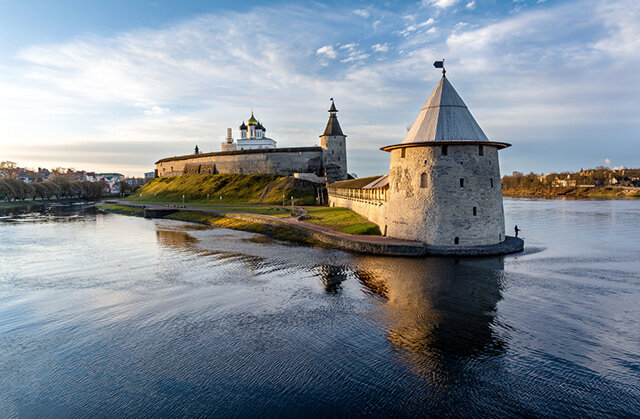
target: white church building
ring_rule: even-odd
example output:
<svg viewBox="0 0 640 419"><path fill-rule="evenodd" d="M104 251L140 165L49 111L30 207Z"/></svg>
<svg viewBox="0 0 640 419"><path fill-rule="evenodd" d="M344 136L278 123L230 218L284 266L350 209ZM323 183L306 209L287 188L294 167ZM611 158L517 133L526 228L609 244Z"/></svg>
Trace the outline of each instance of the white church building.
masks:
<svg viewBox="0 0 640 419"><path fill-rule="evenodd" d="M240 137L234 141L231 128L227 128L227 136L221 147L221 151L249 150L262 149L272 149L277 147L276 140L266 137L266 130L262 124L255 118L253 113L245 125L244 121L239 127Z"/></svg>

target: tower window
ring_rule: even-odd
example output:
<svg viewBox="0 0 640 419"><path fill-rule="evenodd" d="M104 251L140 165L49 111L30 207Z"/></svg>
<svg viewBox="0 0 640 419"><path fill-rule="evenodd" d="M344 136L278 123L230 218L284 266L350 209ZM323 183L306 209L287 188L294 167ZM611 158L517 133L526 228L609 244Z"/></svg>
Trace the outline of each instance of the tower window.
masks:
<svg viewBox="0 0 640 419"><path fill-rule="evenodd" d="M479 145L479 154L480 156L484 156L484 150L483 145Z"/></svg>
<svg viewBox="0 0 640 419"><path fill-rule="evenodd" d="M446 145L442 146L442 154L443 156L447 156L448 154L448 147L449 146Z"/></svg>
<svg viewBox="0 0 640 419"><path fill-rule="evenodd" d="M457 244L455 245L459 244L459 237L455 237L454 240L454 244Z"/></svg>
<svg viewBox="0 0 640 419"><path fill-rule="evenodd" d="M463 188L464 186L464 178L460 178L459 183L460 183L460 187Z"/></svg>
<svg viewBox="0 0 640 419"><path fill-rule="evenodd" d="M473 207L473 215L476 216L477 216L477 207Z"/></svg>
<svg viewBox="0 0 640 419"><path fill-rule="evenodd" d="M490 183L492 189L494 186L493 178L490 178Z"/></svg>
<svg viewBox="0 0 640 419"><path fill-rule="evenodd" d="M420 177L420 186L421 188L425 188L427 187L428 177L427 173L422 173Z"/></svg>
<svg viewBox="0 0 640 419"><path fill-rule="evenodd" d="M401 151L401 158L405 158L405 153L406 149L404 148L402 148Z"/></svg>

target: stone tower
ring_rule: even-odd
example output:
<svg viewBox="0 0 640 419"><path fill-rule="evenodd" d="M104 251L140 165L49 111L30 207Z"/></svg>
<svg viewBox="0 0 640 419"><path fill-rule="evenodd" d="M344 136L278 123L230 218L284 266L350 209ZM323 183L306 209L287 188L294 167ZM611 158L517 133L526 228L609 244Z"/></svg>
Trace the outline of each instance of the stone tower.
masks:
<svg viewBox="0 0 640 419"><path fill-rule="evenodd" d="M321 141L321 147L324 149L323 154L323 162L327 179L329 183L347 179L346 135L343 134L336 115L338 111L335 106L333 99L331 99L331 106L329 110L330 116L324 132L320 137Z"/></svg>
<svg viewBox="0 0 640 419"><path fill-rule="evenodd" d="M390 152L389 191L384 228L388 236L419 241L436 246L474 246L496 244L505 240L505 233L498 151L511 145L506 143L489 141L461 98L446 77L443 68L443 75L401 143L384 147L384 151Z"/></svg>

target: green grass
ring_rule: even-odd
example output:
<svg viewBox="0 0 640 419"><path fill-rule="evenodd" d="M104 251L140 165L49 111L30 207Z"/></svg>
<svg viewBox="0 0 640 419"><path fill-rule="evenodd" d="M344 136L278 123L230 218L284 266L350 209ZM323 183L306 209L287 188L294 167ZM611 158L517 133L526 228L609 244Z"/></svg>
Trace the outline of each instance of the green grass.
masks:
<svg viewBox="0 0 640 419"><path fill-rule="evenodd" d="M105 203L96 204L99 208L105 211L126 215L144 216L144 209L140 208L110 204Z"/></svg>
<svg viewBox="0 0 640 419"><path fill-rule="evenodd" d="M244 213L266 215L285 218L291 216L291 211L290 207L285 207L274 205L269 206L265 205L222 205L222 207L218 204L210 204L195 202L196 203L186 202L185 205L186 206L198 209L209 209L218 211ZM170 205L175 205L177 202L166 201L162 202L158 201L146 201L130 200L129 202L137 204ZM182 204L181 200L178 204Z"/></svg>
<svg viewBox="0 0 640 419"><path fill-rule="evenodd" d="M289 177L284 177L272 175L245 175L229 174L207 175L189 174L180 176L157 178L146 184L126 199L133 202L140 200L147 202L164 202L181 203L184 195L186 203L206 203L208 194L210 203L214 205L219 204L219 197L223 196L223 204L282 204L282 197L285 196L285 205L290 204L290 199L292 195L297 205L311 205L315 203L315 191L311 184Z"/></svg>
<svg viewBox="0 0 640 419"><path fill-rule="evenodd" d="M215 215L210 215L181 211L170 215L165 218L209 225L215 227L237 230L254 232L281 239L302 242L315 245L320 244L317 240L307 237L303 234L292 229L250 221Z"/></svg>
<svg viewBox="0 0 640 419"><path fill-rule="evenodd" d="M300 220L302 221L318 225L325 226L337 231L357 235L382 235L377 225L369 221L352 211L347 209L334 207L310 207L303 207L309 213Z"/></svg>

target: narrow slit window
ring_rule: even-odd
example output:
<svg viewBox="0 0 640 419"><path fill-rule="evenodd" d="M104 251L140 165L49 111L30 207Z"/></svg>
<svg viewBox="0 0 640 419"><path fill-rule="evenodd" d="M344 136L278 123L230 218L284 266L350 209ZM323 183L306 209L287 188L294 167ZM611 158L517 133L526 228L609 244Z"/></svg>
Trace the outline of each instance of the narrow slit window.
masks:
<svg viewBox="0 0 640 419"><path fill-rule="evenodd" d="M420 179L420 187L422 188L426 188L427 186L428 181L428 177L427 173L422 173Z"/></svg>
<svg viewBox="0 0 640 419"><path fill-rule="evenodd" d="M477 207L473 207L473 215L476 216L477 216Z"/></svg>
<svg viewBox="0 0 640 419"><path fill-rule="evenodd" d="M483 145L479 145L479 154L480 156L484 156L484 150Z"/></svg>
<svg viewBox="0 0 640 419"><path fill-rule="evenodd" d="M463 188L464 186L464 178L460 178L459 183L460 183L460 187Z"/></svg>
<svg viewBox="0 0 640 419"><path fill-rule="evenodd" d="M447 156L448 154L448 147L449 146L446 145L442 146L442 154L443 156Z"/></svg>
<svg viewBox="0 0 640 419"><path fill-rule="evenodd" d="M401 158L405 158L405 153L406 149L404 148L402 148L401 151Z"/></svg>
<svg viewBox="0 0 640 419"><path fill-rule="evenodd" d="M490 183L492 189L494 186L493 178L490 178Z"/></svg>
<svg viewBox="0 0 640 419"><path fill-rule="evenodd" d="M455 245L459 244L459 237L455 237L454 240L454 244L457 244Z"/></svg>

